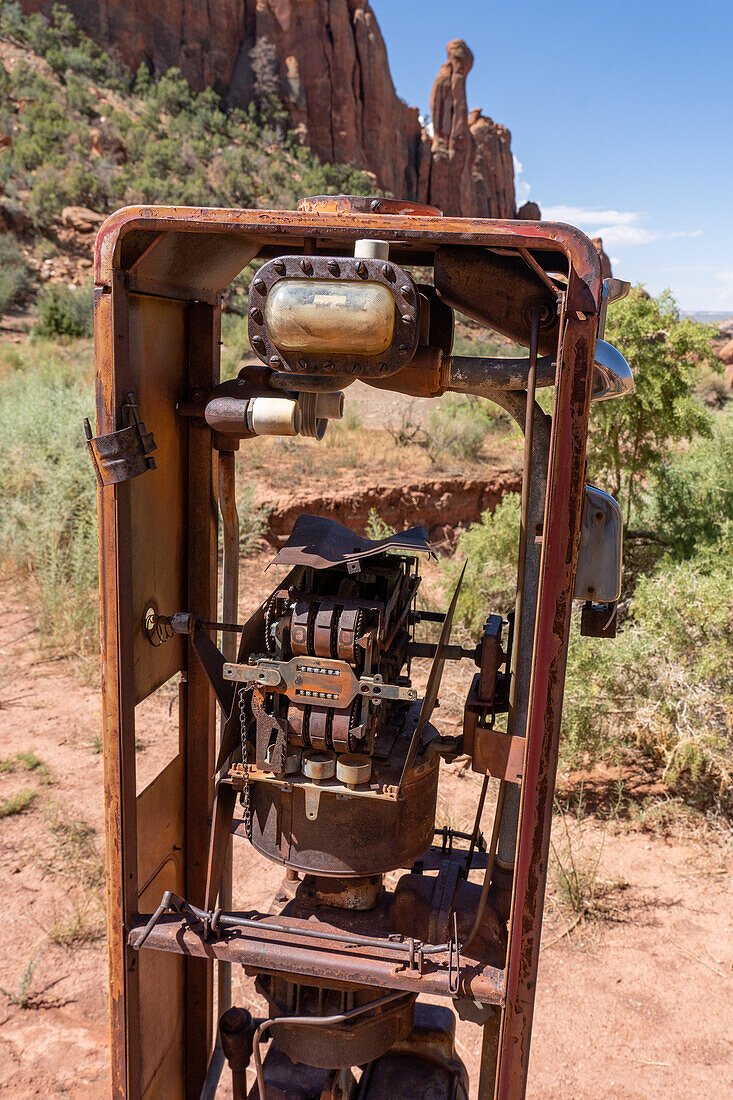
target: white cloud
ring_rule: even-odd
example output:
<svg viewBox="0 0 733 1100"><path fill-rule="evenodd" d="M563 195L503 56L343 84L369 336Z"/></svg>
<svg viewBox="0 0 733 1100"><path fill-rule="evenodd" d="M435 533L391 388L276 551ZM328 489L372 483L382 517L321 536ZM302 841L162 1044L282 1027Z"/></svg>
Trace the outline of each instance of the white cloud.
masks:
<svg viewBox="0 0 733 1100"><path fill-rule="evenodd" d="M542 215L544 220L566 222L576 226L594 237L602 237L605 248L614 248L645 245L656 240L699 236L702 230L664 232L648 228L641 223L648 216L644 212L612 210L594 210L589 208L564 205L542 207Z"/></svg>
<svg viewBox="0 0 733 1100"><path fill-rule="evenodd" d="M523 170L523 165L514 153L513 158L515 181L515 186L516 206L520 206L529 199L531 190L530 185L522 176Z"/></svg>

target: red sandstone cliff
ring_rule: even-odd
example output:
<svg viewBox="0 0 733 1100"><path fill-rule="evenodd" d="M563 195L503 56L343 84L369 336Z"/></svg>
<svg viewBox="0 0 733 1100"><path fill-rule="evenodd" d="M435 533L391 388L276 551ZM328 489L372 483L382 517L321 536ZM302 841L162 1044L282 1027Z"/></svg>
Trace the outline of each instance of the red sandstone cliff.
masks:
<svg viewBox="0 0 733 1100"><path fill-rule="evenodd" d="M278 89L296 132L323 160L351 164L373 174L379 186L399 197L410 197L442 207L445 213L475 216L512 217L515 213L514 180L509 130L467 106L465 80L474 58L463 41L452 41L431 95L432 141L420 126L417 109L406 106L395 94L384 41L368 0L215 0L160 0L152 6L148 0L64 0L85 31L107 50L115 52L133 70L145 62L159 72L176 65L197 90L212 85L227 89L231 102L244 105L257 96L258 84L271 80ZM25 11L49 11L53 0L20 0Z"/></svg>

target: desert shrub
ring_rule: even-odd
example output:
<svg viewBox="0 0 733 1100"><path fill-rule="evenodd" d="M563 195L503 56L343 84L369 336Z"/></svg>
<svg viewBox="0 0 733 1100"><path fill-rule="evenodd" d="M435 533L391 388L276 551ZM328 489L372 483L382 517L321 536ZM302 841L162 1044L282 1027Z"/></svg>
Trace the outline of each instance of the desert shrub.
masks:
<svg viewBox="0 0 733 1100"><path fill-rule="evenodd" d="M482 398L468 395L448 393L444 396L428 418L427 426L415 441L426 449L432 461L438 465L446 454L462 461L475 461L480 457L486 437L490 433L506 429L510 422L498 407Z"/></svg>
<svg viewBox="0 0 733 1100"><path fill-rule="evenodd" d="M479 523L474 523L459 536L456 559L448 559L442 564L447 586L450 590L456 583L465 558L468 562L456 610L456 625L461 624L473 637L477 637L489 611L506 614L513 607L516 591L516 577L520 514L520 496L513 492L505 496L492 512L484 512Z"/></svg>
<svg viewBox="0 0 733 1100"><path fill-rule="evenodd" d="M713 544L721 537L726 525L733 523L733 481L730 474L733 469L733 410L723 410L714 418L711 438L698 439L687 452L667 459L659 471L654 500L654 526L671 546L673 555L678 559L690 558L705 545Z"/></svg>
<svg viewBox="0 0 733 1100"><path fill-rule="evenodd" d="M377 541L387 538L395 534L396 530L393 526L389 525L379 514L376 508L371 508L368 515L365 527L365 534L367 538Z"/></svg>
<svg viewBox="0 0 733 1100"><path fill-rule="evenodd" d="M568 762L610 758L621 748L634 747L643 751L662 771L665 779L691 802L701 805L716 804L733 811L733 696L729 674L733 663L733 574L729 566L733 549L733 527L714 546L689 561L661 560L654 575L639 579L625 629L612 641L581 638L574 627L571 637L566 686L562 751Z"/></svg>
<svg viewBox="0 0 733 1100"><path fill-rule="evenodd" d="M350 192L368 195L373 189L368 176L352 167L323 164L288 131L285 115L266 80L260 107L253 104L246 110L233 107L214 88L195 93L177 68L156 76L144 65L135 76L108 57L78 29L69 11L55 4L49 17L24 15L18 5L0 2L0 36L26 47L48 62L55 76L21 59L11 74L0 72L0 112L14 142L0 160L0 180L9 194L31 190L31 213L40 232L49 232L64 205L85 205L105 213L130 203L193 205L289 207L304 193ZM124 92L128 97L121 107L98 95L100 87ZM98 129L107 155L92 155L90 127Z"/></svg>
<svg viewBox="0 0 733 1100"><path fill-rule="evenodd" d="M69 651L84 654L93 650L97 634L97 595L96 484L85 443L81 420L93 411L93 398L89 382L82 379L78 368L46 344L6 361L6 371L0 378L0 462L3 472L0 491L0 554L5 561L24 570L38 583L44 639L53 642L63 639Z"/></svg>
<svg viewBox="0 0 733 1100"><path fill-rule="evenodd" d="M57 337L72 338L92 337L93 333L93 304L91 287L75 288L59 285L53 285L44 289L39 296L39 318L34 327L33 334L35 338L53 339Z"/></svg>
<svg viewBox="0 0 733 1100"><path fill-rule="evenodd" d="M237 508L239 517L240 543L240 550L244 553L252 552L264 535L267 525L268 508L256 502L254 486L248 485L241 489L237 497Z"/></svg>
<svg viewBox="0 0 733 1100"><path fill-rule="evenodd" d="M588 456L591 479L608 489L623 504L627 524L635 510L643 506L650 478L659 470L674 444L711 433L711 415L695 392L699 369L703 365L720 369L712 349L713 326L703 326L689 319L681 319L678 307L669 290L656 297L650 297L642 287L635 287L626 299L614 304L609 311L606 339L619 348L629 362L634 374L635 392L621 400L600 403L594 407L589 429Z"/></svg>
<svg viewBox="0 0 733 1100"><path fill-rule="evenodd" d="M8 307L29 289L32 283L31 272L20 248L14 238L8 234L1 234L0 239L0 314L4 313Z"/></svg>

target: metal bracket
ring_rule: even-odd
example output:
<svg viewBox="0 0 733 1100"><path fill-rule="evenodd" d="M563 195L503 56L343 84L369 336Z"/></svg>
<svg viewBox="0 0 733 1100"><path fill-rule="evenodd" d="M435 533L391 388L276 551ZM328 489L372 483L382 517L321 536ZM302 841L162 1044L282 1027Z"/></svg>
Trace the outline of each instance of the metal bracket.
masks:
<svg viewBox="0 0 733 1100"><path fill-rule="evenodd" d="M126 426L119 430L99 437L93 437L89 420L84 418L84 427L88 448L93 462L98 483L102 487L126 481L157 467L151 453L157 448L152 432L147 432L140 416L135 392L129 392L121 408L121 417Z"/></svg>

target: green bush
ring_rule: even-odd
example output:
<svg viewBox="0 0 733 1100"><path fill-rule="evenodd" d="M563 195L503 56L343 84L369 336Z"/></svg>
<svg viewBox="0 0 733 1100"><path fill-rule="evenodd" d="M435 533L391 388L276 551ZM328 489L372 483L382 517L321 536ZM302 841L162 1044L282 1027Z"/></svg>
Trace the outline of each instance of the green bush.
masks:
<svg viewBox="0 0 733 1100"><path fill-rule="evenodd" d="M39 318L33 329L33 337L51 339L58 337L75 339L93 336L93 301L91 287L83 288L74 288L61 285L53 285L44 289L39 296Z"/></svg>
<svg viewBox="0 0 733 1100"><path fill-rule="evenodd" d="M9 306L31 287L31 272L20 248L12 236L7 233L0 235L0 315L6 312Z"/></svg>
<svg viewBox="0 0 733 1100"><path fill-rule="evenodd" d="M252 104L246 111L232 107L213 88L194 93L177 68L156 77L143 65L135 76L113 62L77 28L67 9L55 4L49 17L24 15L17 4L0 3L0 36L26 47L49 63L56 76L50 77L21 59L10 74L0 71L0 113L14 140L0 162L0 177L9 193L31 190L31 212L40 231L50 230L64 205L85 205L104 212L132 203L192 205L292 207L302 194L348 192L368 195L373 189L368 176L352 167L323 164L287 132L285 114L267 92L260 111ZM99 87L124 91L130 98L120 107L99 96ZM111 155L92 156L91 127L99 131L103 149Z"/></svg>
<svg viewBox="0 0 733 1100"><path fill-rule="evenodd" d="M659 470L674 443L711 433L711 415L695 392L699 369L703 365L720 369L712 349L713 326L703 326L689 319L681 319L677 305L669 290L653 298L640 285L609 310L606 338L624 354L634 373L635 391L621 400L602 402L594 407L589 426L588 456L591 479L609 490L622 504L627 525L633 514L644 508L651 476Z"/></svg>
<svg viewBox="0 0 733 1100"><path fill-rule="evenodd" d="M433 461L437 464L446 453L461 461L475 461L480 457L487 435L507 427L508 420L498 407L482 398L461 394L447 393L440 401L437 407L430 413L423 443Z"/></svg>
<svg viewBox="0 0 733 1100"><path fill-rule="evenodd" d="M0 492L0 554L6 562L26 570L38 583L45 641L62 641L71 653L87 654L97 646L97 593L96 483L85 443L82 420L93 412L93 398L88 380L80 376L78 346L66 355L51 345L36 346L4 356L6 372L0 376L0 466L3 471Z"/></svg>
<svg viewBox="0 0 733 1100"><path fill-rule="evenodd" d="M679 559L691 557L705 545L711 545L719 539L726 525L733 522L733 409L720 411L715 418L711 437L697 440L685 454L673 456L664 463L659 472L654 501L654 526L661 536L671 544L673 555Z"/></svg>
<svg viewBox="0 0 733 1100"><path fill-rule="evenodd" d="M448 588L452 591L465 558L468 562L456 610L456 624L461 624L474 640L479 633L488 613L495 612L505 614L513 608L516 592L516 579L520 516L520 496L512 493L505 496L493 512L484 512L479 523L474 523L460 535L455 559L447 559L442 565Z"/></svg>
<svg viewBox="0 0 733 1100"><path fill-rule="evenodd" d="M640 578L623 631L612 641L581 638L574 623L568 661L561 752L567 762L574 764L613 757L631 746L642 750L662 769L665 780L684 794L687 801L702 806L716 804L727 812L733 811L733 694L729 672L733 665L733 572L729 566L733 552L733 527L710 549L689 561L661 560L654 575Z"/></svg>

